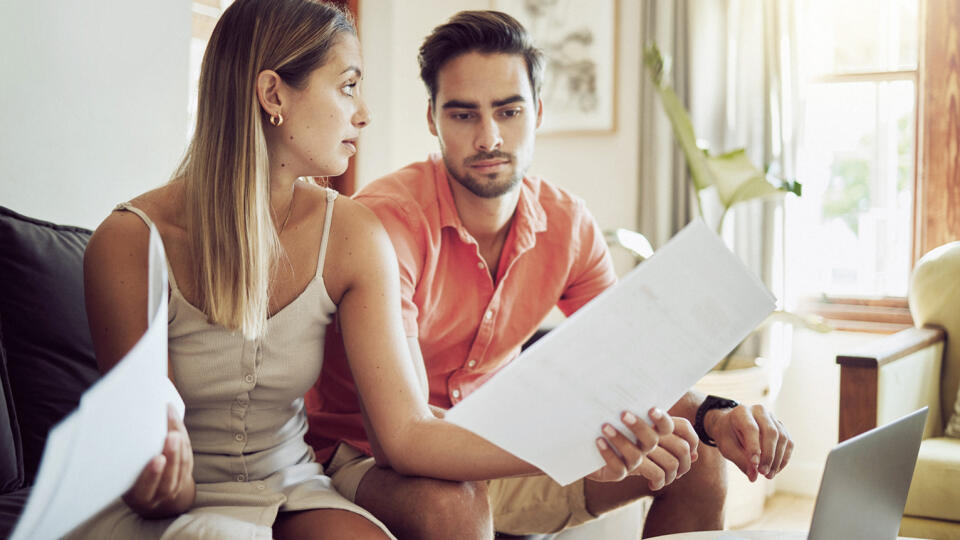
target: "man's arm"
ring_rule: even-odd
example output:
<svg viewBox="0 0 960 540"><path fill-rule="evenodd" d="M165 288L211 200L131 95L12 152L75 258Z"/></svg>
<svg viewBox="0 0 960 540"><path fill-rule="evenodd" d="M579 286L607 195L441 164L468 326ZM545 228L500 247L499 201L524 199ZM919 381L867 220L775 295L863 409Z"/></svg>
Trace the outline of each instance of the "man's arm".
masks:
<svg viewBox="0 0 960 540"><path fill-rule="evenodd" d="M735 463L752 483L761 474L770 480L788 464L794 445L792 439L782 423L764 405L756 404L751 406L741 405L731 408L712 409L706 412L703 419L703 424L706 434L715 441L717 448L725 458ZM670 410L670 414L687 418L691 423L695 422L697 411L701 407L706 395L690 390Z"/></svg>

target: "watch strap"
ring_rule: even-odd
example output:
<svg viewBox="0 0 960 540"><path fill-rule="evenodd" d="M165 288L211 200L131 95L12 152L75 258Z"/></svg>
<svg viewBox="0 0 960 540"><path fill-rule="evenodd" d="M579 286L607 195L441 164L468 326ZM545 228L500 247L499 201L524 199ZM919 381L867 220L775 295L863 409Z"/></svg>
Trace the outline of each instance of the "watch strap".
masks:
<svg viewBox="0 0 960 540"><path fill-rule="evenodd" d="M707 412L711 410L718 409L734 408L740 405L734 400L712 395L708 395L698 409L695 418L694 425L694 429L701 442L712 447L716 447L716 442L707 434L704 424L704 420Z"/></svg>

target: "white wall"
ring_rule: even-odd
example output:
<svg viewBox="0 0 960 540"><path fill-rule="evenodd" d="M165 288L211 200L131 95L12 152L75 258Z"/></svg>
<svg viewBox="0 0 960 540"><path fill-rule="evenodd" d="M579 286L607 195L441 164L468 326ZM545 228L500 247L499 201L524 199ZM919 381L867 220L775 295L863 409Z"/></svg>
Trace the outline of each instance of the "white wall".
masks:
<svg viewBox="0 0 960 540"><path fill-rule="evenodd" d="M884 336L877 334L835 331L824 335L807 330L797 330L795 334L791 362L785 373L784 383L775 406L776 413L783 422L795 443L795 447L790 463L775 480L777 490L816 497L827 454L838 443L840 371L835 359L838 354L848 354L854 352L860 347Z"/></svg>
<svg viewBox="0 0 960 540"><path fill-rule="evenodd" d="M358 185L363 185L408 163L424 159L428 153L438 150L437 143L427 130L426 116L427 96L420 79L416 56L423 38L435 27L462 9L490 9L490 1L468 0L417 0L416 7L389 0L363 0L360 15L365 68L364 90L374 121L364 132L357 160ZM640 46L638 35L641 3L630 0L618 2L617 88L616 129L614 133L576 136L572 135L539 135L531 173L542 176L584 198L602 228L637 228L638 165L637 161ZM615 260L621 273L630 266L630 258L618 253Z"/></svg>
<svg viewBox="0 0 960 540"><path fill-rule="evenodd" d="M188 51L190 32L190 0L165 0L161 2L131 2L127 0L99 0L95 2L25 1L3 0L0 19L0 68L3 79L0 95L0 204L24 214L61 223L95 227L115 204L167 181L185 146L187 129Z"/></svg>

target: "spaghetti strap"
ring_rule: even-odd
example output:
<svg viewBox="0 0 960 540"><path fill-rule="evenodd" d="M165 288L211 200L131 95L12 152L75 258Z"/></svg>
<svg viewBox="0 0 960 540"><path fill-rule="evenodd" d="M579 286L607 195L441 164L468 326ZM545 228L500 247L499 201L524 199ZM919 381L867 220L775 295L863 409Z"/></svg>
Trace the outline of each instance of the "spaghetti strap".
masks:
<svg viewBox="0 0 960 540"><path fill-rule="evenodd" d="M318 260L316 276L321 278L324 265L332 218L333 208L333 204L338 195L336 190L329 188L325 188L327 192L326 200L327 200L325 213L324 228L322 236Z"/></svg>
<svg viewBox="0 0 960 540"><path fill-rule="evenodd" d="M139 217L144 221L148 228L155 225L151 219L141 210L128 202L124 202L116 205L113 210L116 211L130 211ZM173 270L167 257L166 262L168 273L168 280L171 290L178 291L178 287L174 275Z"/></svg>

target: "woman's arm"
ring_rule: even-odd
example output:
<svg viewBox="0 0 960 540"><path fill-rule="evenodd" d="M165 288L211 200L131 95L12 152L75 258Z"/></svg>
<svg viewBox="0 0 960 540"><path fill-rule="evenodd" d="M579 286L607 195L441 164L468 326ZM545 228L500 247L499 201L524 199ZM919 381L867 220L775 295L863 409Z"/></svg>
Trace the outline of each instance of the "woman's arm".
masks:
<svg viewBox="0 0 960 540"><path fill-rule="evenodd" d="M86 307L96 359L101 373L111 370L144 334L148 325L148 262L149 232L139 218L130 212L113 212L90 238L84 257L84 280ZM161 452L145 466L136 482L124 496L125 502L141 516L152 518L178 515L191 507L195 497L195 486L192 474L193 455L186 429L175 413L168 411L168 433Z"/></svg>
<svg viewBox="0 0 960 540"><path fill-rule="evenodd" d="M350 247L341 251L348 257L339 266L349 274L339 304L339 319L350 367L361 397L362 405L383 455L378 457L381 465L388 465L401 474L427 476L458 481L479 480L539 472L536 468L471 432L437 418L429 409L411 357L409 345L401 324L399 282L396 257L388 236L375 216L355 204L337 206L342 215L335 225L350 231ZM598 448L608 464L601 479L612 480L621 478L638 467L644 456L658 441L658 433L644 422L634 422L633 432L645 443L642 450L620 434L608 439L624 458L620 460L610 447ZM657 422L658 430L666 433L673 429L668 416Z"/></svg>

